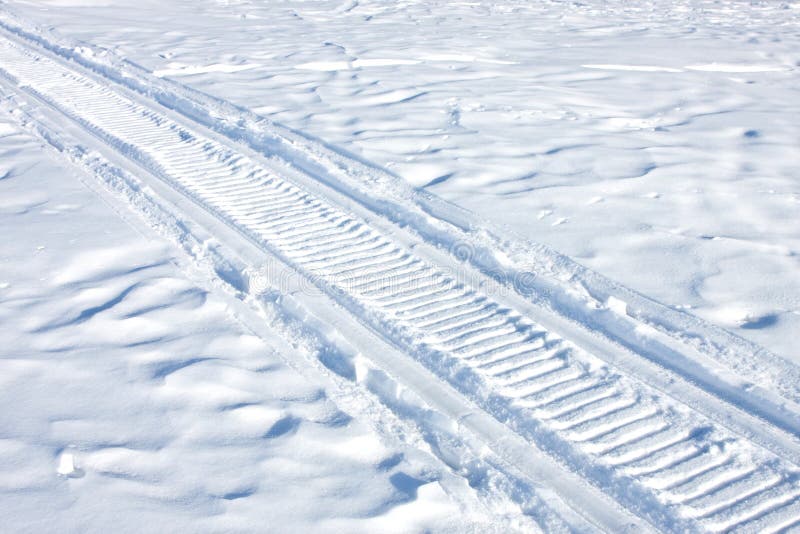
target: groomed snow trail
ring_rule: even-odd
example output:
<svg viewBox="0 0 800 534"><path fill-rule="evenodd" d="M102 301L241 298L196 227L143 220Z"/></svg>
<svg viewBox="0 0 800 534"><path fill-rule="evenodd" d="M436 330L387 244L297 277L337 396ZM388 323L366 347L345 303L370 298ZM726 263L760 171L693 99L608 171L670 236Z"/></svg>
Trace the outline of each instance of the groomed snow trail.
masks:
<svg viewBox="0 0 800 534"><path fill-rule="evenodd" d="M800 526L800 485L797 466L745 437L595 357L570 340L568 331L559 335L478 285L471 285L453 274L458 263L443 265L415 251L335 201L310 191L270 166L184 122L176 122L156 105L136 100L110 82L104 83L65 62L0 36L0 72L77 123L124 156L141 165L288 264L345 303L348 310L412 358L416 358L495 417L617 500L622 506L663 530L774 532Z"/></svg>

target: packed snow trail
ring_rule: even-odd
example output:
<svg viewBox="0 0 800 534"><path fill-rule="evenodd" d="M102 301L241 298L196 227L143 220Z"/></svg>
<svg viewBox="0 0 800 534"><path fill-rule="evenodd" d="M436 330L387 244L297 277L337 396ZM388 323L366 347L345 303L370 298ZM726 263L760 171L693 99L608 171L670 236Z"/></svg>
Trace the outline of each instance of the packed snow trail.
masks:
<svg viewBox="0 0 800 534"><path fill-rule="evenodd" d="M164 114L157 105L134 100L110 83L101 83L73 66L0 37L0 72L86 129L120 153L141 165L285 262L341 302L353 314L407 354L416 359L520 435L545 450L632 511L663 530L770 532L800 525L800 486L795 465L743 436L601 360L479 286L457 278L452 266L437 264L330 199L305 189L275 168Z"/></svg>

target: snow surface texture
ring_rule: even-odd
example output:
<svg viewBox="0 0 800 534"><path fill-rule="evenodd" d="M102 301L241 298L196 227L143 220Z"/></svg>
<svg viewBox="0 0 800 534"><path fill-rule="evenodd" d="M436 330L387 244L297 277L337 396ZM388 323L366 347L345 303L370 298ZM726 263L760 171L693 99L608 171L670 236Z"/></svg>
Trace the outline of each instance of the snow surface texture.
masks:
<svg viewBox="0 0 800 534"><path fill-rule="evenodd" d="M5 226L25 238L11 241L11 274L1 283L0 292L34 287L25 278L44 278L40 297L9 300L9 339L22 341L22 354L52 351L89 357L81 372L107 360L97 358L97 352L124 352L110 366L126 363L125 385L112 389L118 398L132 396L118 393L149 379L172 391L175 376L200 390L199 407L176 395L195 414L202 413L204 424L189 424L190 439L176 438L190 450L180 452L181 459L209 446L204 463L193 459L192 476L198 468L211 474L202 491L186 471L165 480L147 471L158 462L134 462L111 477L128 481L151 480L151 496L184 484L192 489L171 493L170 505L190 503L192 519L197 519L198 502L222 503L224 512L202 526L213 529L215 520L233 529L234 517L224 505L231 500L241 510L265 497L261 486L225 492L214 489L228 479L219 473L218 459L240 445L239 436L256 448L236 472L240 476L255 461L260 466L277 457L273 470L253 475L259 482L291 463L281 450L272 451L273 442L297 437L301 445L291 441L291 454L314 443L318 434L302 431L324 427L337 436L370 423L381 437L385 460L362 463L371 483L357 485L368 492L352 501L332 499L331 512L325 518L314 515L318 508L304 505L321 497L313 492L295 498L301 501L298 519L290 524L320 529L384 529L383 520L400 530L466 528L445 518L489 503L497 528L510 496L519 526L521 512L552 529L562 521L581 523L557 506L558 497L543 499L551 488L587 519L606 526L609 531L622 531L629 520L616 506L605 506L609 497L662 529L677 531L702 527L722 531L735 524L747 528L797 526L800 509L800 488L796 473L800 449L797 418L797 370L732 336L724 337L700 323L675 331L675 324L690 324L687 315L646 305L641 298L623 290L585 273L569 276L569 261L530 243L527 252L541 257L537 267L555 260L553 275L565 284L547 278L547 268L532 279L534 291L523 294L532 301L505 294L490 294L491 302L483 302L484 277L474 279L476 294L433 282L409 288L408 282L433 269L455 272L452 254L462 259L452 245L455 234L443 229L435 214L459 217L457 210L448 211L432 196L420 204L393 204L404 189L387 189L380 172L360 174L355 160L329 160L312 139L289 135L283 141L254 145L246 126L253 116L202 100L184 101L185 90L130 69L121 78L112 66L93 83L65 58L73 57L82 62L112 57L99 49L67 45L53 64L12 34L9 41L3 41L1 70L12 78L3 80L4 105L13 111L17 121L93 171L93 152L71 144L71 135L110 158L120 172L145 172L141 179L158 191L125 193L121 206L111 203L127 219L134 217L131 207L142 212L161 234L185 236L178 243L192 258L185 262L164 246L143 248L114 237L114 247L79 251L74 261L53 242L37 245L37 253L54 250L48 261L58 265L30 266L19 253L48 221L39 223L38 216L60 214L82 228L93 219L84 217L83 207L91 204L91 196L73 205L61 202L71 194L59 187L14 179L34 156L14 145L8 152L0 175L8 185L11 223ZM280 14L261 23L287 46L314 48L309 57L265 56L260 63L246 57L214 57L219 50L198 34L199 25L179 36L177 52L197 41L196 56L205 47L207 57L183 62L167 57L141 57L146 39L135 28L130 42L136 50L118 47L118 54L142 61L158 77L175 79L253 107L264 94L277 101L298 96L298 88L320 96L319 102L297 102L283 110L255 109L263 113L273 112L280 120L336 141L396 170L412 184L431 187L485 215L488 220L510 222L511 227L540 241L540 226L565 240L566 245L555 245L589 263L605 258L624 270L639 270L617 278L661 280L639 261L619 261L623 253L610 245L601 247L617 255L589 257L580 250L600 232L613 233L614 239L628 240L623 229L652 215L666 219L673 215L646 208L663 197L656 189L640 195L646 209L637 212L638 186L655 178L663 181L662 170L668 166L682 188L687 182L710 189L709 169L726 168L712 163L710 150L729 151L728 158L750 154L745 163L758 166L757 179L782 180L792 185L794 123L773 119L780 142L765 141L764 129L749 128L737 133L739 117L759 109L737 93L729 110L724 108L726 85L719 80L740 83L731 75L763 75L769 83L769 94L791 94L795 65L785 59L748 63L727 50L718 52L726 61L659 64L619 60L625 54L612 51L613 60L582 55L580 65L572 64L563 49L552 50L558 64L531 57L532 45L518 47L517 59L507 56L514 43L501 53L473 46L479 29L470 34L470 50L430 50L413 55L367 54L378 49L376 33L360 32L351 39L371 38L363 53L340 46L337 53L320 52L314 42L297 43L298 23L309 28L305 35L318 35L340 28L343 21L371 24L374 20L419 22L424 35L433 35L431 19L448 28L451 12L484 12L490 29L502 21L506 29L522 28L517 20L538 12L546 20L564 5L548 5L544 13L524 4L408 4L403 11L383 4L348 3L329 9L329 4L305 2L273 9ZM289 256L294 274L310 272L335 287L338 274L363 265L369 279L400 268L407 280L398 287L364 287L362 283L338 293L339 310L321 295L316 299L298 290L261 294L253 291L253 275L266 254ZM243 310L230 293L206 290L227 283L242 297L270 297L278 312L300 318L304 324L333 343L323 352L310 356L291 372L280 361L297 361L294 349L282 344L277 333L255 329L266 343L249 334L231 318ZM136 451L149 450L138 434L130 439L70 439L68 445L51 445L51 474L66 481L73 496L108 474L89 460L95 450L118 446ZM710 299L697 311L732 329L769 340L768 346L792 357L791 337L780 332L791 327L793 307L782 313L755 313L750 308L711 314L721 301ZM636 114L666 96L653 89L645 102L637 88L615 101L607 92L609 84L650 84L660 76L685 76L714 81L706 94L690 85L692 98L701 92L702 110L680 90L692 113L682 115L683 105L653 114L644 124ZM272 370L282 369L318 393L280 396L283 408L258 435L241 428L254 421L266 422L257 416L225 426L230 414L250 416L253 406L272 408L273 397L227 403L229 388L250 393L276 376L283 387L287 382ZM471 241L454 241L474 252L489 243L490 258L512 270L519 267L517 253L509 255L505 243L491 247L492 225L463 213L463 221L473 221ZM540 107L561 106L573 113L555 117L524 118L513 128L506 112L525 101L529 89L552 94ZM757 273L743 277L742 284L761 282L771 288L777 283L792 284L794 252L767 247L766 252L750 257L761 267L777 255L785 260L768 280ZM588 189L592 195L581 210L604 210L601 222L588 218L596 235L579 243L570 231L578 217L558 212ZM156 172L167 181L167 188L178 186L201 203L199 207L176 204L159 220L153 219L158 205L142 201L150 193L174 201L175 195L145 176ZM244 143L232 143L159 107L152 99L166 101L169 108L176 103L199 121L214 128L236 120L233 136ZM114 48L125 41L115 33L81 34L87 27L81 20L73 34L67 24L79 11L68 10L57 30ZM763 6L748 7L747 23L776 31L786 18ZM218 15L251 8L246 3L221 8L204 4L188 25L203 23L219 29ZM706 201L716 212L701 225L725 224L727 228L755 221L736 212L735 224L725 219L729 212L714 203L721 190L717 188ZM253 256L243 252L220 222L253 236L263 247ZM239 341L246 337L276 361L249 368L255 358ZM365 388L394 409L394 415L414 420L411 426L396 420L381 406L377 415L367 413L378 406L363 396ZM243 516L238 526L251 531L259 517L276 517L286 525L293 519L262 507L263 516ZM617 40L651 32L625 24L602 31ZM313 83L281 80L281 74L265 79L265 71L278 68L313 77ZM519 162L532 163L543 167L510 181L500 176ZM364 324L371 325L379 336L396 344L385 351L362 336ZM717 257L705 255L702 276L711 268L718 278L731 273ZM408 150L420 137L456 140L455 144ZM365 179L375 185L373 204L347 180ZM368 520L342 524L339 510L360 506L363 498L372 512L352 512L347 517ZM150 394L144 407L129 412L146 420L161 409ZM444 127L405 130L401 127L433 120L437 113L448 121ZM119 223L107 209L95 219L111 236ZM321 185L337 179L336 165L341 162L352 176L340 176L342 190L328 191ZM31 397L30 405L37 405L46 395L26 392L31 380L24 376L24 392L12 391L12 399ZM368 146L380 124L392 124L389 131L380 132L383 154L370 154L376 148ZM372 488L374 480L388 482L389 491L405 492L408 497L382 496ZM751 185L745 165L736 171L736 195ZM246 387L247 379L228 371L228 361L259 375ZM569 471L542 461L537 445L569 465ZM387 101L384 84L401 83L407 88L426 87L419 94L390 90ZM325 454L313 452L302 458L302 465L314 469L316 460L331 463ZM479 410L441 388L444 380L478 405ZM700 220L687 206L676 208L677 194L670 195L671 209L685 221L688 213ZM116 189L121 176L110 171L93 176ZM351 396L334 393L340 377L353 381ZM519 128L496 162L497 142L515 128ZM460 100L466 91L491 105L464 106ZM575 12L585 14L586 6L570 6L566 27L575 30ZM640 239L662 258L670 258L663 243ZM209 267L205 253L219 254L215 269L197 277L195 271ZM320 363L339 377L307 375L302 369L318 369ZM693 12L701 22L711 21L723 3L710 10ZM732 241L715 234L702 234L696 242L718 243ZM322 493L344 498L352 487L344 484ZM343 340L351 342L365 357L341 353ZM471 438L477 438L480 459L465 453ZM155 456L172 451L173 442L163 445L155 439ZM53 426L52 405L35 413ZM84 234L66 224L55 227L69 237ZM541 207L535 203L549 193L560 203ZM740 286L725 286L724 294L740 300ZM318 154L323 164L311 171L303 164ZM661 134L686 133L678 142L663 142ZM597 36L598 26L578 26L580 34ZM523 141L537 145L528 153L513 153ZM376 68L381 74L362 89L365 75ZM707 299L709 284L705 279L694 291ZM634 174L627 173L631 157L644 165ZM749 191L748 203L734 202L735 208L752 207L756 193ZM237 40L220 31L211 37L229 44ZM336 251L329 240L349 239L347 247ZM437 308L444 302L461 302L458 311ZM446 111L435 107L441 94L449 95ZM313 405L310 412L284 404L289 401ZM286 486L298 487L295 469L290 469ZM411 514L412 522L395 522L393 513ZM797 215L789 209L783 212L770 208L769 217ZM190 346L185 355L172 345L180 339L182 349L197 341L203 347ZM108 82L121 79L126 87L140 86L133 93ZM605 335L617 340L635 353L610 345ZM113 5L114 16L124 18L128 8ZM416 372L412 358L425 365L430 374ZM106 383L88 373L77 389L89 382ZM421 205L434 218L414 218ZM650 292L681 310L688 306ZM303 335L296 332L284 338L303 344ZM458 39L449 29L442 33L451 45ZM431 409L413 400L414 392L431 404ZM210 209L218 220L203 219L202 209ZM492 101L514 95L512 106ZM424 73L420 79L406 75L417 67ZM681 288L662 281L672 296ZM22 427L9 423L9 434L17 435ZM477 19L464 16L453 25L461 25L463 46L463 22ZM299 110L316 112L294 118L288 115ZM328 39L321 46L325 50L341 41ZM65 112L83 126L62 121ZM350 457L337 464L353 471ZM687 264L678 258L658 267ZM47 21L46 13L35 11L32 18ZM472 253L466 258L473 266L481 254ZM592 18L615 12L613 4ZM551 299L549 307L534 309L529 304L545 305L544 299ZM501 476L494 472L499 448ZM282 191L280 198L272 198L269 187ZM477 521L486 519L480 512L466 518ZM28 437L39 441L47 433L37 432ZM281 158L300 171L279 166ZM216 354L232 348L237 357ZM364 452L350 440L345 448ZM438 459L421 452L431 446ZM439 164L456 169L440 174ZM658 234L636 226L650 238ZM45 199L25 200L34 192ZM319 235L310 240L305 236L314 229ZM97 389L87 387L87 395L97 396ZM89 513L87 522L105 516ZM327 133L332 124L340 128L338 133ZM409 32L394 37L408 42ZM703 345L711 353L692 352ZM725 78L697 78L697 73ZM142 362L142 352L156 357ZM272 49L281 49L280 43L266 43ZM96 274L88 265L104 266ZM707 196L698 186L692 194ZM340 224L350 229L345 233L336 230ZM148 372L163 363L164 371ZM371 129L357 129L369 120ZM436 172L426 177L425 165ZM240 365L239 353L250 360ZM150 227L142 230L151 242ZM527 479L533 485L513 485ZM666 26L650 25L664 33ZM712 348L715 339L727 341ZM631 9L616 12L627 17ZM167 426L179 433L179 424ZM574 78L576 72L593 74ZM24 313L11 313L23 305ZM567 44L581 43L579 36ZM363 307L352 307L354 298ZM523 64L527 74L516 71ZM224 117L217 125L217 111ZM250 11L242 21L254 18ZM330 96L331 87L341 91ZM162 358L163 347L171 353ZM169 465L181 463L170 457ZM116 221L109 226L103 217ZM244 253L237 259L230 252ZM12 495L21 499L19 488ZM157 12L169 13L171 6ZM42 277L44 271L57 273ZM369 368L367 360L379 368Z"/></svg>
<svg viewBox="0 0 800 534"><path fill-rule="evenodd" d="M191 281L175 250L165 240L139 233L119 217L136 218L117 213L81 184L78 173L50 159L45 148L0 116L0 222L4 237L0 245L0 499L3 532L188 530L221 532L299 530L353 532L446 530L471 532L484 518L474 497L436 459L389 436L381 438L365 424L342 411L328 398L326 381L298 374L264 341L237 323L226 304L203 287L202 271Z"/></svg>
<svg viewBox="0 0 800 534"><path fill-rule="evenodd" d="M55 25L60 33L113 49L153 70L354 151L443 196L567 255L664 303L704 317L785 356L799 359L792 335L800 328L800 269L798 265L800 201L797 183L800 154L800 113L797 75L800 8L797 2L519 2L355 1L263 2L70 2L13 3L30 18Z"/></svg>

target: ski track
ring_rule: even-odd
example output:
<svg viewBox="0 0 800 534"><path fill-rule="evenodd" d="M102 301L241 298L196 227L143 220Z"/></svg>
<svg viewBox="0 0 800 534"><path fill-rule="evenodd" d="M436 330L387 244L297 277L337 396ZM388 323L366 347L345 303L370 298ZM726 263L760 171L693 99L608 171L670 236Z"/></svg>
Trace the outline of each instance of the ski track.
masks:
<svg viewBox="0 0 800 534"><path fill-rule="evenodd" d="M364 322L381 325L387 338L461 389L481 406L544 449L560 457L594 485L609 491L622 505L667 530L774 532L800 524L800 487L795 466L636 379L618 371L484 291L456 279L443 267L417 254L367 222L237 150L169 118L155 107L131 100L111 84L101 84L62 63L0 37L0 70L133 160L151 170L223 220L290 263L304 275L317 280L361 310ZM447 369L459 369L454 377Z"/></svg>

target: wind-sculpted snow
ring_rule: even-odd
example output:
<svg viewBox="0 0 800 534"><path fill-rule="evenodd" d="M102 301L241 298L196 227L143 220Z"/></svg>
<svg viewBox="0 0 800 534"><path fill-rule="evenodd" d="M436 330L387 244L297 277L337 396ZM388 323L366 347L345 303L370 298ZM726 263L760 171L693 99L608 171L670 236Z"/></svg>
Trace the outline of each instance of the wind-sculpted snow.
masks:
<svg viewBox="0 0 800 534"><path fill-rule="evenodd" d="M667 305L703 317L788 358L798 358L792 335L800 328L796 171L799 130L797 3L688 0L672 2L437 1L325 0L298 2L219 2L210 0L111 2L106 7L70 0L70 7L46 8L48 2L24 3L13 7L77 40L119 50L146 68L351 150L397 173L410 184L421 186L560 252Z"/></svg>
<svg viewBox="0 0 800 534"><path fill-rule="evenodd" d="M414 358L534 446L547 452L631 511L662 530L759 531L796 526L800 520L800 487L798 483L796 425L779 417L780 408L763 399L767 423L742 413L742 422L731 420L726 402L745 403L745 399L725 395L703 407L676 392L695 392L696 385L664 386L653 367L630 367L624 346L608 349L601 340L588 341L580 328L553 319L514 296L491 290L486 277L458 262L474 252L454 246L445 254L436 254L427 242L410 243L400 227L358 208L355 201L310 184L314 177L256 154L104 79L5 37L0 42L1 68L17 86L94 136L96 142L162 180L213 217L246 238L340 304L342 312L353 316L403 352L403 357ZM138 288L131 284L99 304L44 329L81 324L124 301ZM289 415L275 422L265 436L273 439L296 432L300 420ZM537 280L514 279L514 293L530 292ZM609 299L609 309L625 314L625 303ZM590 521L599 512L586 505ZM714 398L717 390L700 393Z"/></svg>
<svg viewBox="0 0 800 534"><path fill-rule="evenodd" d="M492 529L462 483L432 457L387 432L382 436L353 409L346 413L329 397L330 383L290 369L271 341L254 335L233 317L229 303L215 294L201 273L190 279L171 245L153 234L138 235L134 214L123 214L132 227L81 183L88 178L42 152L40 142L0 119L0 219L3 231L0 253L0 399L0 512L3 532L132 532L155 531L228 532L281 531L352 532Z"/></svg>

